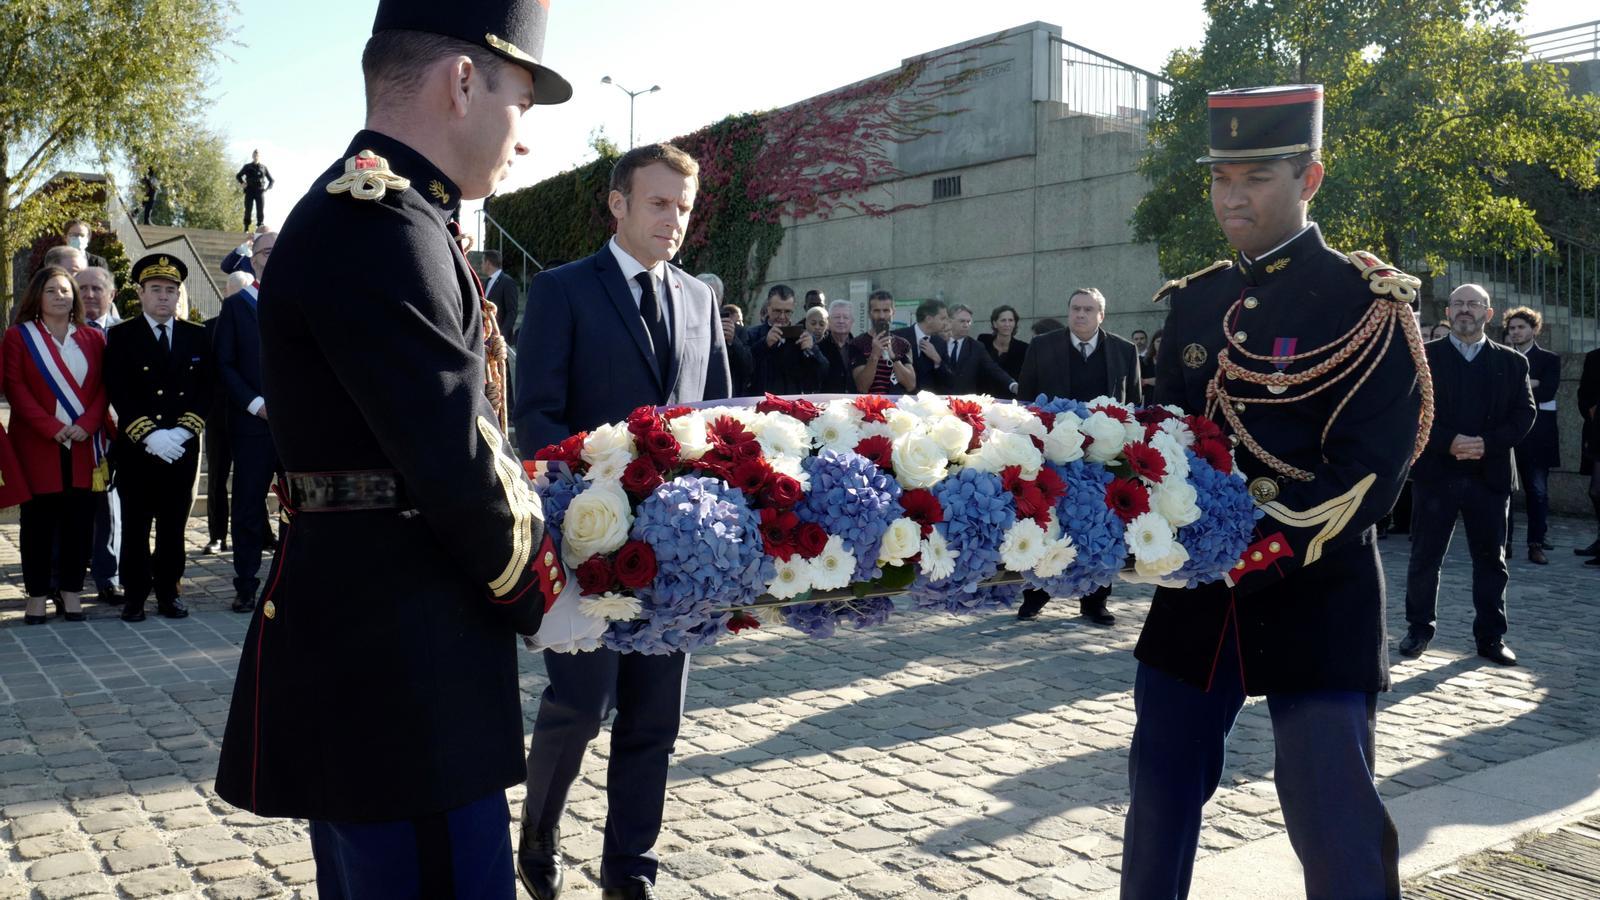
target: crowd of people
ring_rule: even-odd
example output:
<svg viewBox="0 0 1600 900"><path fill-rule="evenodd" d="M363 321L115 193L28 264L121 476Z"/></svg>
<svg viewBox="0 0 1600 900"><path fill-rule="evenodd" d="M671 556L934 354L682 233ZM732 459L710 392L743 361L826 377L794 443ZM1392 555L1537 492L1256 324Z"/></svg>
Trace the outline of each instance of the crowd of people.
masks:
<svg viewBox="0 0 1600 900"><path fill-rule="evenodd" d="M259 388L260 347L251 320L257 278L247 270L233 274L221 314L203 327L188 320L185 263L157 252L134 262L130 278L139 295L139 313L125 322L115 306L116 280L102 258L87 253L91 223L73 219L63 231L63 243L47 251L23 292L0 348L4 393L11 410L9 429L0 429L0 506L20 505L20 547L26 597L25 624L47 624L54 613L70 623L84 621L84 585L92 578L98 603L119 608L122 620L139 623L153 594L159 615L177 620L189 615L179 591L186 560L184 541L204 445L211 469L212 552L221 552L230 530L233 540L237 613L252 610L263 549L272 546L265 497L276 466ZM263 229L244 248L258 272L269 257L276 235ZM235 496L232 519L218 530L217 515L228 516L229 470Z"/></svg>

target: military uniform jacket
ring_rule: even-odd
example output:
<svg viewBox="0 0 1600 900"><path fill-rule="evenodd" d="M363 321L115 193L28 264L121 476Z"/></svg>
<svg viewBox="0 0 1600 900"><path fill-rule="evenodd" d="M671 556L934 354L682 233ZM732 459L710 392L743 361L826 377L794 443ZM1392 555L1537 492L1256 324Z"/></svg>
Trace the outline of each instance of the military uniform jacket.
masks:
<svg viewBox="0 0 1600 900"><path fill-rule="evenodd" d="M344 821L381 821L416 817L461 806L524 780L517 633L533 634L561 585L543 530L540 507L485 395L485 336L479 289L448 223L460 197L454 184L420 154L382 134L361 131L350 146L352 158L325 171L288 217L259 295L263 388L280 465L291 474L379 470L397 472L403 489L399 509L293 512L243 648L216 784L218 795L260 815Z"/></svg>
<svg viewBox="0 0 1600 900"><path fill-rule="evenodd" d="M1384 691L1389 686L1385 623L1385 587L1372 527L1390 509L1404 481L1417 438L1421 401L1418 368L1397 316L1388 335L1376 334L1370 356L1326 390L1288 404L1273 404L1268 387L1230 381L1240 423L1264 451L1314 475L1309 483L1281 477L1241 443L1235 448L1238 467L1252 485L1264 513L1244 560L1228 579L1190 590L1158 589L1135 652L1138 660L1208 690L1227 629L1236 635L1245 690L1251 695L1298 690ZM1230 344L1261 355L1294 356L1338 341L1377 303L1399 302L1374 292L1373 284L1350 259L1327 248L1315 225L1263 260L1223 263L1167 286L1171 305L1157 367L1155 400L1201 414L1206 406L1206 384L1217 372L1219 350ZM1319 361L1290 362L1285 370L1294 374ZM1272 364L1255 362L1248 367L1268 371ZM1336 418L1335 408L1354 391Z"/></svg>
<svg viewBox="0 0 1600 900"><path fill-rule="evenodd" d="M203 326L175 318L169 321L170 351L162 350L149 320L142 313L109 329L104 360L105 381L108 398L121 426L112 453L123 460L130 454L145 455L141 442L153 432L179 426L197 435L203 433L211 399L213 370L208 333ZM185 442L185 452L199 453L199 441Z"/></svg>

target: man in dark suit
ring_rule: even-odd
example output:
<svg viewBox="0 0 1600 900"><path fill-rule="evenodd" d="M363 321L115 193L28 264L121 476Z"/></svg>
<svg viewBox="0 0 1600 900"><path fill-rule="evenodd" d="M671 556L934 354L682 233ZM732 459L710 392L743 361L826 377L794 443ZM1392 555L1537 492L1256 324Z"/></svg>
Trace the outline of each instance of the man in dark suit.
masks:
<svg viewBox="0 0 1600 900"><path fill-rule="evenodd" d="M1474 637L1479 655L1503 665L1516 665L1516 656L1503 640L1508 626L1506 607L1507 570L1504 549L1513 472L1512 452L1533 426L1536 408L1529 384L1527 358L1487 338L1484 327L1494 316L1490 296L1482 286L1468 283L1453 290L1448 301L1452 333L1427 345L1427 357L1434 381L1435 416L1425 449L1413 467L1413 516L1412 549L1407 572L1406 615L1409 629L1397 648L1403 657L1420 657L1434 636L1440 568L1459 517L1464 521L1473 570Z"/></svg>
<svg viewBox="0 0 1600 900"><path fill-rule="evenodd" d="M749 344L752 357L752 395L768 394L793 395L819 392L827 375L829 364L812 334L800 323L795 323L796 299L793 289L782 283L770 288L767 296L765 326L753 330Z"/></svg>
<svg viewBox="0 0 1600 900"><path fill-rule="evenodd" d="M686 234L698 184L698 164L671 144L651 144L628 151L613 168L608 202L617 234L592 257L537 274L528 288L528 314L540 327L524 329L518 345L519 395L515 415L520 448L524 458L577 432L624 420L634 408L729 397L730 380L721 317L711 288L669 263ZM537 900L554 899L564 884L558 832L569 790L588 746L611 709L616 710L607 780L608 811L599 877L607 900L651 898L658 865L652 849L661 825L669 756L678 731L687 674L687 654L645 655L599 650L574 654L544 651L549 684L542 696L527 762L527 789L517 861L523 883Z"/></svg>
<svg viewBox="0 0 1600 900"><path fill-rule="evenodd" d="M259 278L264 276L278 233L269 231L256 237L252 256L258 280L225 299L215 327L214 348L218 377L225 393L226 412L223 423L217 423L226 433L234 472L231 518L235 597L232 610L241 613L253 611L259 585L258 571L271 534L265 498L278 464L270 430L261 374L261 349L258 305Z"/></svg>
<svg viewBox="0 0 1600 900"><path fill-rule="evenodd" d="M486 298L495 305L497 321L503 334L508 342L515 340L518 315L520 307L520 287L514 279L503 271L503 257L499 250L488 249L483 252L480 267Z"/></svg>
<svg viewBox="0 0 1600 900"><path fill-rule="evenodd" d="M1541 565L1549 564L1546 551L1552 548L1546 543L1549 510L1548 479L1550 471L1560 465L1557 395L1559 389L1561 364L1559 355L1537 345L1537 338L1542 330L1542 315L1531 307L1521 306L1507 311L1502 319L1507 345L1525 356L1529 367L1529 382L1537 408L1534 424L1528 435L1515 447L1514 458L1519 482L1525 495L1528 523L1527 547L1529 561ZM1511 553L1515 528L1515 514L1509 516L1506 540L1507 556Z"/></svg>
<svg viewBox="0 0 1600 900"><path fill-rule="evenodd" d="M950 335L947 344L949 374L942 393L949 395L961 395L978 393L982 384L1006 385L1007 390L1003 397L1016 396L1018 385L1000 365L980 342L970 336L971 327L974 319L972 309L964 304L956 304L949 307Z"/></svg>
<svg viewBox="0 0 1600 900"><path fill-rule="evenodd" d="M1600 527L1600 348L1586 353L1580 376L1577 400L1583 425L1580 473L1589 477L1588 492L1595 511L1597 527ZM1600 536L1587 547L1573 549L1576 555L1590 557L1585 565L1600 567Z"/></svg>
<svg viewBox="0 0 1600 900"><path fill-rule="evenodd" d="M245 199L244 216L244 230L249 231L252 206L254 209L256 225L258 229L263 223L264 211L264 193L275 185L275 181L267 168L260 160L260 151L256 150L252 152L251 162L245 164L236 174L236 181L243 186Z"/></svg>
<svg viewBox="0 0 1600 900"><path fill-rule="evenodd" d="M131 623L145 620L145 602L153 589L161 616L181 619L189 614L179 597L179 583L185 567L184 536L191 505L211 387L212 361L207 335L201 326L174 318L180 286L187 274L183 261L157 253L141 258L130 270L139 290L143 314L110 329L105 357L106 389L121 428L113 452L117 460L122 519L121 576L126 595L121 618ZM155 555L150 552L151 524L155 527Z"/></svg>
<svg viewBox="0 0 1600 900"><path fill-rule="evenodd" d="M914 325L892 331L893 335L905 341L912 349L912 363L915 374L916 392L945 393L950 374L947 358L948 343L945 335L948 329L949 317L947 304L940 300L923 300L916 308Z"/></svg>
<svg viewBox="0 0 1600 900"><path fill-rule="evenodd" d="M205 549L208 554L221 554L227 550L231 507L229 486L233 468L232 450L226 425L228 418L228 403L226 386L220 378L213 378L206 418L209 426L203 439L206 471L206 510L208 541ZM204 321L207 343L215 352L217 328L220 318L220 314Z"/></svg>
<svg viewBox="0 0 1600 900"><path fill-rule="evenodd" d="M218 796L259 816L307 818L321 893L341 897L512 897L515 883L506 789L522 779L524 755L516 634L534 634L563 585L536 496L505 436L500 347L487 345L486 305L453 221L461 202L489 196L529 148L517 138L526 110L570 98L570 84L539 62L548 12L537 0L445 5L426 0L381 0L362 58L368 116L340 159L317 177L286 220L259 293L262 393L284 474L281 484L289 522L244 640L215 783ZM338 265L346 254L381 266Z"/></svg>
<svg viewBox="0 0 1600 900"><path fill-rule="evenodd" d="M1142 384L1137 349L1132 342L1102 329L1106 303L1103 293L1094 287L1077 288L1069 297L1068 328L1041 335L1030 344L1024 359L1018 386L1018 396L1029 402L1041 394L1087 402L1103 395L1136 406L1142 402ZM1109 626L1116 620L1106 607L1111 588L1103 586L1080 599L1080 614L1094 623ZM1046 592L1031 588L1025 591L1017 618L1025 622L1036 618L1049 599Z"/></svg>

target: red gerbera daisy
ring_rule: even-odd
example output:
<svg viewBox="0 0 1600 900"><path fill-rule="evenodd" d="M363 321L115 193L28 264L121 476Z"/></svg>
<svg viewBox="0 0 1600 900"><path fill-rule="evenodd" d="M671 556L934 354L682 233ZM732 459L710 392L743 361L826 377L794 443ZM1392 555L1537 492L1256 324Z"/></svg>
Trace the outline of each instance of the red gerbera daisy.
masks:
<svg viewBox="0 0 1600 900"><path fill-rule="evenodd" d="M770 466L765 460L757 458L739 462L732 467L727 480L729 485L740 490L751 500L757 498L771 476L772 472Z"/></svg>
<svg viewBox="0 0 1600 900"><path fill-rule="evenodd" d="M1050 431L1053 427L1056 416L1054 413L1043 411L1035 407L1028 407L1028 409L1036 415L1044 425L1046 432Z"/></svg>
<svg viewBox="0 0 1600 900"><path fill-rule="evenodd" d="M977 402L958 398L951 398L949 402L952 413L960 420L971 426L973 433L969 446L969 451L978 449L981 443L981 437L986 427L981 411L981 407Z"/></svg>
<svg viewBox="0 0 1600 900"><path fill-rule="evenodd" d="M1159 481L1167 475L1166 461L1159 451L1145 443L1133 442L1124 445L1123 454L1135 474L1152 482Z"/></svg>
<svg viewBox="0 0 1600 900"><path fill-rule="evenodd" d="M782 512L771 509L760 509L759 513L760 517L760 528L765 554L787 562L796 551L795 538L795 530L799 524L798 517L792 512Z"/></svg>
<svg viewBox="0 0 1600 900"><path fill-rule="evenodd" d="M885 470L892 470L892 442L887 436L875 435L860 440L855 448L855 452L873 462Z"/></svg>
<svg viewBox="0 0 1600 900"><path fill-rule="evenodd" d="M862 413L864 422L882 423L886 421L884 414L886 410L893 408L896 404L892 399L879 395L865 395L857 398L853 401L855 407Z"/></svg>
<svg viewBox="0 0 1600 900"><path fill-rule="evenodd" d="M1220 440L1224 437L1221 429L1216 423L1209 419L1198 415L1190 415L1183 418L1184 422L1198 441L1213 440Z"/></svg>
<svg viewBox="0 0 1600 900"><path fill-rule="evenodd" d="M944 521L942 507L936 497L927 489L914 489L902 493L900 503L907 516L921 526L922 536L927 537L934 529L934 525Z"/></svg>
<svg viewBox="0 0 1600 900"><path fill-rule="evenodd" d="M747 629L756 629L760 628L760 621L754 617L746 613L741 612L735 614L728 623L729 632L737 633Z"/></svg>
<svg viewBox="0 0 1600 900"><path fill-rule="evenodd" d="M1120 407L1107 404L1088 407L1091 412L1101 412L1111 418L1123 423L1127 423L1133 421L1131 414L1126 410Z"/></svg>
<svg viewBox="0 0 1600 900"><path fill-rule="evenodd" d="M1066 487L1064 482L1054 470L1048 467L1043 467L1034 481L1052 506L1066 494Z"/></svg>
<svg viewBox="0 0 1600 900"><path fill-rule="evenodd" d="M1203 459L1215 469L1224 474L1231 474L1233 470L1233 461L1229 446L1226 441L1218 439L1198 440L1193 449L1196 455Z"/></svg>
<svg viewBox="0 0 1600 900"><path fill-rule="evenodd" d="M736 420L726 416L720 416L707 425L708 439L714 448L732 457L732 448L755 440L754 435Z"/></svg>
<svg viewBox="0 0 1600 900"><path fill-rule="evenodd" d="M1105 500L1108 507L1126 523L1150 510L1148 489L1136 480L1125 478L1117 478L1107 486Z"/></svg>

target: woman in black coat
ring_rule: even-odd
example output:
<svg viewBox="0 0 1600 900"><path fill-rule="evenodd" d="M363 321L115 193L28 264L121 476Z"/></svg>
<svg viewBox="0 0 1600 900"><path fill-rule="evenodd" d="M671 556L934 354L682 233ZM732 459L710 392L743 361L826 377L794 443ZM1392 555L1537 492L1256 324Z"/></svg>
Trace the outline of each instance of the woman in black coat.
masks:
<svg viewBox="0 0 1600 900"><path fill-rule="evenodd" d="M991 314L991 333L981 335L978 339L995 360L1010 376L1013 382L1020 378L1023 363L1029 344L1015 337L1018 320L1017 311L1007 304L996 308ZM1008 385L980 384L981 391L996 396L1009 396Z"/></svg>

